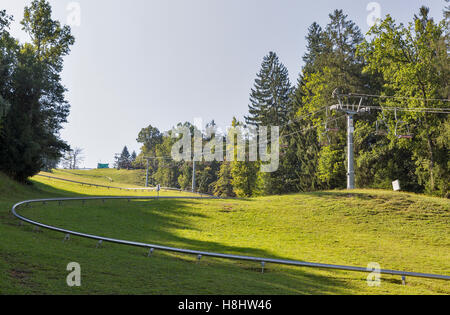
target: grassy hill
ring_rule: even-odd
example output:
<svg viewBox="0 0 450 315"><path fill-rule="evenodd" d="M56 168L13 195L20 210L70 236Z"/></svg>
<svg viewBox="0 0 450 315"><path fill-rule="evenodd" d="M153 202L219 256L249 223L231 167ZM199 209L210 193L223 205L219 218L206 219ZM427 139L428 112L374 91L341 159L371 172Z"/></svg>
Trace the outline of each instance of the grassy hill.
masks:
<svg viewBox="0 0 450 315"><path fill-rule="evenodd" d="M128 170L106 169L93 169L91 170L55 170L51 173L47 173L43 172L42 174L63 178L79 181L87 182L95 184L103 185L127 187L141 187L145 186L145 170Z"/></svg>
<svg viewBox="0 0 450 315"><path fill-rule="evenodd" d="M21 213L30 218L69 229L110 237L199 250L365 267L370 262L378 262L382 268L450 275L450 200L412 194L373 190L357 190L350 194L346 191L333 191L265 197L240 200L179 200L127 201L88 202L84 206L79 202L65 203L61 208L56 204L39 205L22 209ZM18 221L10 214L11 205L20 200L53 196L94 195L142 195L142 193L84 187L80 185L38 177L33 178L33 187L19 185L0 175L0 293L129 294L421 294L450 294L449 281L408 278L406 286L402 286L400 277L382 276L381 287L369 287L366 282L367 274L361 273L284 266L268 264L265 273L261 274L259 264L204 257L197 265L195 257L158 251L149 259L146 250L107 243L97 250L95 241L75 237L63 244L63 234L49 231L34 232L30 225L20 226ZM73 261L81 264L82 284L81 288L69 288L65 282L68 273L65 266ZM79 174L64 174L69 179L84 181L93 180L106 183L101 179L90 176L85 177ZM120 181L129 187L129 175L122 173ZM118 177L114 177L114 186L119 184ZM179 193L167 192L170 196Z"/></svg>

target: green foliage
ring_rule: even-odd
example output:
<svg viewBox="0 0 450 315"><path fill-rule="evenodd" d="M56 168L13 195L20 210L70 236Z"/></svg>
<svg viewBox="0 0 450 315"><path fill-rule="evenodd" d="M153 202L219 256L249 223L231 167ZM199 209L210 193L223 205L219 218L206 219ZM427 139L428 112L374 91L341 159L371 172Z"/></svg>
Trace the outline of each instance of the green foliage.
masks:
<svg viewBox="0 0 450 315"><path fill-rule="evenodd" d="M376 135L375 126L369 122L365 121L358 121L355 128L355 149L358 154L355 160L355 174L357 187L370 187L375 188L392 189L392 180L400 180L401 186L403 190L418 192L422 191L423 187L419 184L415 171L415 165L412 159L412 153L398 142L390 142L389 138L382 135Z"/></svg>
<svg viewBox="0 0 450 315"><path fill-rule="evenodd" d="M0 94L0 131L2 128L2 123L8 112L10 108L10 104L2 98Z"/></svg>
<svg viewBox="0 0 450 315"><path fill-rule="evenodd" d="M289 79L287 68L280 62L278 57L274 52L270 52L263 60L260 71L256 77L254 87L251 91L249 110L249 116L245 117L246 123L258 127L269 127L276 126L280 127L282 134L287 130L286 126L294 113L291 100L292 96L292 88ZM292 148L288 148L285 150L290 152L283 161L276 172L264 174L259 174L255 190L252 194L278 194L284 192L295 191L295 165L297 160ZM240 189L241 193L248 194ZM271 146L269 141L269 150Z"/></svg>
<svg viewBox="0 0 450 315"><path fill-rule="evenodd" d="M278 56L274 52L270 52L267 56L264 57L260 72L258 73L250 96L249 115L245 117L246 123L250 125L259 126L280 126L286 123L289 112L289 102L291 91L291 86L287 69L279 60Z"/></svg>
<svg viewBox="0 0 450 315"><path fill-rule="evenodd" d="M233 254L359 266L365 267L369 261L377 261L386 269L393 269L444 274L448 271L448 245L450 241L448 230L448 200L420 195L376 190L356 190L350 195L345 191L332 191L252 198L245 200L184 200L180 199L143 201L91 201L82 206L80 202L64 202L61 208L57 203L38 204L19 210L22 214L36 220L70 229L103 236L190 249ZM239 294L450 294L450 285L448 281L408 278L408 285L402 287L399 276L383 276L381 287L367 287L366 275L360 273L297 267L270 264L262 276L257 263L209 258L197 264L196 256L156 251L149 262L146 249L105 243L97 250L93 240L74 237L68 242L62 242L63 234L47 230L37 234L30 225L19 226L18 220L9 214L12 204L21 200L53 197L123 195L141 196L142 192L124 191L94 188L37 177L32 179L34 186L22 186L0 174L0 228L2 237L0 261L0 290L4 294ZM68 273L64 267L73 259L82 264L82 286L78 288L68 287L65 281ZM104 170L103 175L136 173L128 170ZM170 191L170 195L184 196L189 195ZM152 272L141 272L148 269L150 261ZM72 171L86 174L92 171Z"/></svg>
<svg viewBox="0 0 450 315"><path fill-rule="evenodd" d="M214 165L205 165L202 170L198 171L197 174L197 183L198 191L204 193L211 194L211 196L214 192L215 184L217 179L216 177L216 173L217 173L214 167Z"/></svg>
<svg viewBox="0 0 450 315"><path fill-rule="evenodd" d="M179 185L182 190L187 190L191 189L192 185L192 166L187 163L185 163L182 167L180 176L178 177L178 181Z"/></svg>
<svg viewBox="0 0 450 315"><path fill-rule="evenodd" d="M344 186L346 177L345 158L346 131L345 120L337 114L324 109L324 107L334 105L337 101L332 97L333 93L337 88L341 92L361 92L366 90L370 80L362 74L363 64L356 54L357 46L363 39L361 32L354 22L350 21L342 10L336 10L330 16L330 23L323 30L316 22L309 28L307 52L304 57L306 64L299 79L293 99L299 117L303 117L300 122L303 128L308 129L314 127L314 131L305 133L304 139L299 139L297 152L300 162L300 174L299 188L303 190L313 190L321 187L334 188ZM331 127L340 131L332 133L327 129Z"/></svg>
<svg viewBox="0 0 450 315"><path fill-rule="evenodd" d="M214 195L220 197L235 197L235 194L233 190L232 177L232 170L231 163L227 162L223 162L220 167L220 169L217 180L214 187Z"/></svg>
<svg viewBox="0 0 450 315"><path fill-rule="evenodd" d="M258 181L258 177L259 163L257 162L231 161L231 170L233 190L237 197L249 197L257 195Z"/></svg>
<svg viewBox="0 0 450 315"><path fill-rule="evenodd" d="M321 149L319 160L318 175L320 180L326 183L328 187L342 187L345 185L346 177L342 175L345 174L345 167L344 163L345 159L345 152L342 150L335 150L330 146L326 146Z"/></svg>
<svg viewBox="0 0 450 315"><path fill-rule="evenodd" d="M372 28L370 32L372 39L364 42L360 47L358 53L365 58L367 63L363 72L380 74L383 79L383 91L384 95L397 96L401 98L387 98L383 105L410 109L446 107L447 103L433 100L448 98L448 81L450 74L448 63L448 38L444 32L445 26L445 21L438 24L428 17L429 10L422 6L419 16L415 16L414 21L406 26L402 24L397 25L392 17L388 16L381 24ZM449 143L442 132L448 129L449 121L447 115L442 115L430 113L403 112L394 117L392 113L387 118L391 123L390 146L399 146L410 152L419 184L423 185L428 193L443 195L448 194L448 184L450 176L448 162ZM414 132L414 140L406 141L397 137L403 131L394 127L395 123L400 120L406 122ZM408 102L404 102L404 97L409 97Z"/></svg>
<svg viewBox="0 0 450 315"><path fill-rule="evenodd" d="M347 126L344 114L325 109L339 101L332 95L336 91L342 94L352 93L391 96L386 98L367 97L362 100L364 105L402 107L410 109L447 107L447 103L432 100L448 98L450 70L448 59L449 35L449 15L447 9L444 21L436 23L428 17L428 9L422 8L409 26L399 25L389 16L371 29L369 37L365 40L359 28L340 9L329 14L329 23L323 27L314 22L309 29L307 37L307 50L303 58L305 63L294 90L291 86L287 70L273 51L264 58L250 94L249 112L244 121L251 126L280 126L281 137L280 162L278 170L272 173L261 173L258 162L248 162L248 139L246 139L246 161L199 162L196 170L197 190L223 196L255 196L345 187L347 174L346 151ZM399 179L403 190L448 196L449 170L448 156L450 135L449 118L445 114L385 111L381 113L375 110L355 117L355 167L357 187L391 188L392 181ZM136 163L142 163L142 156L161 156L165 159L150 161L151 182L172 186L191 187L191 175L184 162L178 163L169 159L171 145L177 140L170 138L170 132L163 135L158 129L150 126L141 131L137 140L144 145ZM382 136L375 127L378 123L389 132ZM360 99L347 97L341 102L353 104ZM234 117L232 125L247 128ZM189 123L181 124L193 131L200 132ZM414 135L413 139L401 138L405 134Z"/></svg>
<svg viewBox="0 0 450 315"><path fill-rule="evenodd" d="M133 159L129 152L127 146L125 146L122 151L120 155L117 156L115 163L117 169L130 169L136 157L136 153L134 151L134 157Z"/></svg>
<svg viewBox="0 0 450 315"><path fill-rule="evenodd" d="M3 100L9 104L10 108L3 120L0 138L0 169L10 176L20 181L25 181L28 177L37 173L49 160L56 160L61 156L61 152L69 149L68 145L59 138L59 132L69 113L69 106L63 94L67 91L61 83L60 73L63 68L63 59L70 51L70 47L75 42L68 26L61 27L60 23L51 18L51 8L48 2L43 0L34 0L25 10L24 17L21 23L25 32L31 37L31 43L20 44L11 38L7 32L9 19L4 12L0 14L0 73L0 92Z"/></svg>

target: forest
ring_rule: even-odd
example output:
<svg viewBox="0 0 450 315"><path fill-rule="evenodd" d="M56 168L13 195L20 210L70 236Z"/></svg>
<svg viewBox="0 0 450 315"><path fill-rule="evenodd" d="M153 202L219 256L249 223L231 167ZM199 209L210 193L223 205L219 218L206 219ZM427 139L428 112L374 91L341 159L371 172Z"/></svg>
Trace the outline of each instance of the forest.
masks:
<svg viewBox="0 0 450 315"><path fill-rule="evenodd" d="M280 163L277 172L267 173L259 171L261 162L232 160L196 162L194 175L192 162L174 161L171 157L171 149L177 139L172 137L172 131L161 131L155 126L145 126L136 139L143 146L138 154L125 150L115 158L117 167L146 169L148 160L150 184L189 189L195 174L197 191L221 196L237 196L242 197L345 188L347 169L346 163L347 129L345 115L329 109L337 103L337 97L352 105L359 102L371 110L355 118L354 140L356 187L392 189L392 181L399 180L403 190L420 193L448 197L450 125L448 114L449 90L449 6L439 22L429 17L429 8L422 7L406 25L396 22L394 17L388 15L372 27L368 34L363 34L358 26L341 10L332 11L327 25L312 24L307 31L307 46L299 72L297 82L290 82L288 70L275 52L271 51L264 57L249 96L248 113L241 121L235 118L229 124L233 126L249 127L280 126ZM55 168L64 154L71 151L70 146L59 136L71 107L65 97L66 89L61 81L64 57L68 55L75 41L70 28L51 18L51 5L46 0L35 0L25 9L21 25L30 38L30 42L22 43L11 35L9 29L13 18L4 11L0 11L0 171L17 181L24 182L40 171ZM202 132L205 142L211 137L188 122L182 122L177 125L191 128L192 132ZM210 121L207 126L214 126L216 122Z"/></svg>
<svg viewBox="0 0 450 315"><path fill-rule="evenodd" d="M30 42L21 43L11 35L9 30L13 17L7 14L6 10L0 10L0 171L19 182L27 182L28 178L36 174L41 170L55 167L65 151L69 151L70 147L60 136L60 132L70 112L70 105L65 98L66 89L62 83L60 75L63 69L63 59L70 53L70 48L75 42L69 26L63 26L51 17L52 9L49 3L43 0L34 0L24 10L24 15L21 21L22 28L29 36Z"/></svg>
<svg viewBox="0 0 450 315"><path fill-rule="evenodd" d="M448 59L449 37L449 11L447 7L440 22L429 17L429 9L423 6L406 26L398 22L389 15L372 27L365 37L358 26L341 10L336 10L329 15L329 24L322 26L314 22L307 31L307 50L297 82L291 84L288 71L275 52L270 52L264 57L250 94L247 116L240 122L235 117L229 125L247 127L280 126L280 166L276 172L266 173L260 171L260 162L229 160L195 162L196 189L201 192L222 196L244 197L346 188L346 164L347 136L346 115L329 109L340 97L347 104L362 104L371 110L355 118L354 138L356 187L391 189L393 180L400 180L402 190L448 197L450 125L448 114L449 90L449 64ZM145 168L149 160L150 184L191 189L193 167L192 162L174 161L171 157L171 149L177 139L172 136L173 130L163 132L151 125L142 129L136 140L142 144L141 152L132 158L128 151L115 158L134 168ZM202 132L204 141L208 142L211 137L187 121L177 125L188 127L194 132ZM210 121L207 126L214 126L216 122Z"/></svg>

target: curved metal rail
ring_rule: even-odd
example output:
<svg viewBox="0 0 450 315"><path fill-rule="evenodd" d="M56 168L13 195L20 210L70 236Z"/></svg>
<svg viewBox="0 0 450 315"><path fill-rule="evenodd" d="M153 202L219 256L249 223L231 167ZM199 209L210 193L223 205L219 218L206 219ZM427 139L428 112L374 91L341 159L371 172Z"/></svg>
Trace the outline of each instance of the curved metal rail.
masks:
<svg viewBox="0 0 450 315"><path fill-rule="evenodd" d="M146 248L149 249L149 257L155 249L173 252L196 255L199 260L204 256L237 260L261 262L263 272L266 263L270 263L306 267L352 271L365 273L374 271L363 267L348 266L307 262L291 260L266 258L227 254L185 249L164 246L160 245L136 242L105 237L68 230L34 221L18 214L16 211L20 206L36 203L56 202L60 203L67 201L112 200L116 200L120 199L127 200L173 199L221 199L214 197L171 197L167 196L161 197L140 197L136 196L122 197L103 197L60 198L40 199L23 201L16 204L12 207L12 214L19 219L32 225L66 234L66 237L72 235L97 240L100 242L107 242L119 244ZM378 273L383 274L397 275L402 276L403 282L406 277L414 277L434 279L450 280L450 276L433 274L381 269Z"/></svg>
<svg viewBox="0 0 450 315"><path fill-rule="evenodd" d="M89 183L71 180L58 177L51 176L40 174L38 174L34 176L37 176L57 180L68 182L78 184L85 186L89 186L103 188L114 189L130 191L155 191L157 187L135 188L128 188L112 186ZM197 194L201 196L212 196L205 193L188 191L176 188L166 187L159 187L162 189L160 190L175 191Z"/></svg>
<svg viewBox="0 0 450 315"><path fill-rule="evenodd" d="M51 179L63 181L82 185L96 187L112 189L127 190L133 191L142 190L148 190L152 191L156 189L154 187L146 188L127 188L111 186L106 185L102 185L90 183L83 182L66 179L58 177L51 176L40 174L38 174L34 176L36 176L43 177Z"/></svg>

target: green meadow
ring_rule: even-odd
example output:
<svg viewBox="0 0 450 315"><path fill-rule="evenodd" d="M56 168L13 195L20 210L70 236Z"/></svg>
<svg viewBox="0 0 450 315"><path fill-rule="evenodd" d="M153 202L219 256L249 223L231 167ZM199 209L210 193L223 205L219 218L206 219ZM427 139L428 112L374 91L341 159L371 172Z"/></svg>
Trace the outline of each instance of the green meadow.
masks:
<svg viewBox="0 0 450 315"><path fill-rule="evenodd" d="M450 275L450 203L448 199L379 190L356 190L351 192L334 190L320 192L242 199L200 200L177 199L144 200L88 201L83 205L80 201L40 204L21 208L19 212L30 219L76 231L119 239L198 250L243 255L365 267L371 262L376 262L384 269L389 269ZM30 224L21 225L11 213L11 206L18 201L37 198L79 196L155 196L156 192L140 192L91 187L35 176L29 186L19 185L0 173L0 294L290 294L450 294L450 281L413 278L407 278L407 284L402 286L400 277L382 275L380 286L370 287L366 280L368 273L362 273L267 264L263 274L258 263L203 257L199 263L195 256L156 251L148 258L146 249L107 243L96 249L97 241L74 237L63 243L64 234L46 230L35 231ZM95 170L91 171L56 171L52 176L92 183L123 187L140 187L142 173L134 171ZM66 265L71 262L78 262L81 267L81 287L68 287ZM189 193L162 191L160 196L189 196Z"/></svg>

